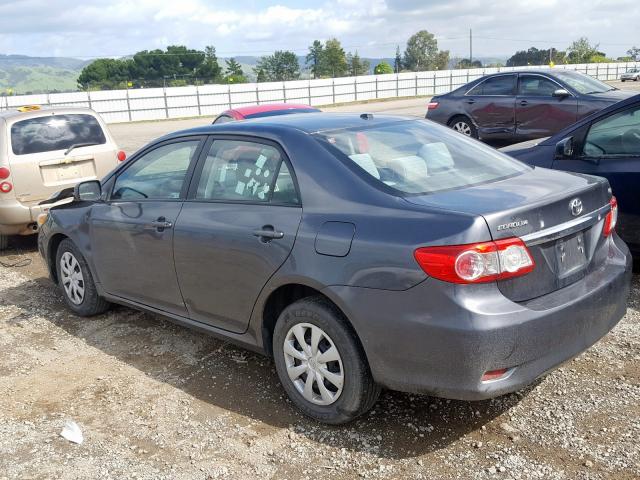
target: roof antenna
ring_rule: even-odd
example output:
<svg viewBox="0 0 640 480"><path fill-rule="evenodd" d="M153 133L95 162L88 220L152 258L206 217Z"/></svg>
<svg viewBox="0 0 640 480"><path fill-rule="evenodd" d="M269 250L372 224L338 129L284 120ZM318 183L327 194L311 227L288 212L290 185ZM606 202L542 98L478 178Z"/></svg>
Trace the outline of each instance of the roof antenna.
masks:
<svg viewBox="0 0 640 480"><path fill-rule="evenodd" d="M365 120L369 120L373 119L373 114L369 113L364 113L360 115L360 118Z"/></svg>

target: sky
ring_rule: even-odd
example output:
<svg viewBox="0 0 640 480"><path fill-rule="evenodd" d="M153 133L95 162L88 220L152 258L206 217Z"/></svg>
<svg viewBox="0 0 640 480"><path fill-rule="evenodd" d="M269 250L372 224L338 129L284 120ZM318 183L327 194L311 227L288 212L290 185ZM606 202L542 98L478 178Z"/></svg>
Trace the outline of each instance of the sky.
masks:
<svg viewBox="0 0 640 480"><path fill-rule="evenodd" d="M268 1L246 0L226 1L206 0L0 0L0 53L39 56L59 56L87 58L124 56L145 49L163 48L174 43L202 49L207 45L215 45L219 56L264 55L279 49L287 49L303 55L314 39L338 38L347 51L357 51L363 57L392 57L397 44L403 50L409 36L423 28L435 34L441 49L448 49L453 56L467 57L469 53L469 29L473 30L473 51L475 57L508 57L516 51L535 46L539 48L565 48L578 37L585 36L611 57L622 56L634 44L640 46L640 0L458 0L454 1L436 0L279 0Z"/></svg>

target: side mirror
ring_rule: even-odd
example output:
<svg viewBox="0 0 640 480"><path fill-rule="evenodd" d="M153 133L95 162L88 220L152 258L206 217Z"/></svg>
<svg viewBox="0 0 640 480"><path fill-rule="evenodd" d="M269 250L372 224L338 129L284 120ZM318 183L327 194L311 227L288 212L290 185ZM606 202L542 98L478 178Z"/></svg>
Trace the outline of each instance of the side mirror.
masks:
<svg viewBox="0 0 640 480"><path fill-rule="evenodd" d="M560 98L560 99L568 97L571 95L570 92L565 89L558 89L554 91L552 95L554 97Z"/></svg>
<svg viewBox="0 0 640 480"><path fill-rule="evenodd" d="M574 151L574 146L573 137L568 137L563 139L556 144L555 153L555 159L563 159L572 158Z"/></svg>
<svg viewBox="0 0 640 480"><path fill-rule="evenodd" d="M82 182L75 186L74 191L74 200L77 201L90 202L94 202L100 200L102 192L101 187L100 181L96 180L91 180L89 181Z"/></svg>

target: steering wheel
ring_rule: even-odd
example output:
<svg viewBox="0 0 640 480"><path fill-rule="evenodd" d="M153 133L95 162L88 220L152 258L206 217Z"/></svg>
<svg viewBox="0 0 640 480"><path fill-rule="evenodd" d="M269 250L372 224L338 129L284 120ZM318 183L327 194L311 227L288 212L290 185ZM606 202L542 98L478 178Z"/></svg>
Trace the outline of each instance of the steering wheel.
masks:
<svg viewBox="0 0 640 480"><path fill-rule="evenodd" d="M640 129L629 129L622 135L621 140L623 150L627 153L635 154L640 153Z"/></svg>
<svg viewBox="0 0 640 480"><path fill-rule="evenodd" d="M124 199L124 192L130 191L131 192L138 195L143 198L148 198L148 195L140 191L130 187L125 186L118 189L114 196L118 199Z"/></svg>
<svg viewBox="0 0 640 480"><path fill-rule="evenodd" d="M585 143L584 150L585 154L592 155L598 155L595 153L588 150L592 148L595 149L599 151L599 154L604 155L606 152L606 150L597 144L590 141L586 141Z"/></svg>

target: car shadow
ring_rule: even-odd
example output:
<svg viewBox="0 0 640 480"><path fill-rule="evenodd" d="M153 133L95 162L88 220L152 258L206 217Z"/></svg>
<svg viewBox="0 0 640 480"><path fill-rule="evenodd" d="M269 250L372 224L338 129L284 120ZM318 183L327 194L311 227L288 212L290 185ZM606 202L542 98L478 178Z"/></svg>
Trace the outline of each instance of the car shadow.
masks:
<svg viewBox="0 0 640 480"><path fill-rule="evenodd" d="M387 459L408 459L442 449L486 424L514 406L536 386L517 393L482 402L463 402L389 391L384 391L374 409L368 414L345 426L328 426L311 420L299 413L285 395L270 359L234 346L209 336L176 325L160 317L116 305L107 313L91 318L81 318L67 312L61 296L48 278L40 277L0 291L0 305L15 305L24 312L20 317L23 322L36 315L100 351L136 369L154 380L166 383L205 403L278 428L289 428L312 441L351 451L366 452Z"/></svg>

